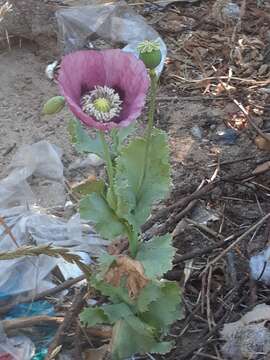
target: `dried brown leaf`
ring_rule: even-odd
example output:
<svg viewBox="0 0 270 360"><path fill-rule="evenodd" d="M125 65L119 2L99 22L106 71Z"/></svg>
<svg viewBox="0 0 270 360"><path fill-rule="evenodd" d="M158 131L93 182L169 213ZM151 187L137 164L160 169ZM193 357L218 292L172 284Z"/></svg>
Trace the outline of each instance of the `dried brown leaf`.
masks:
<svg viewBox="0 0 270 360"><path fill-rule="evenodd" d="M142 265L139 261L130 258L129 256L119 255L116 260L106 273L104 279L105 281L114 286L120 286L122 279L126 279L126 286L128 290L129 295L131 299L137 298L140 292L147 284L149 280L147 278L144 274L144 269Z"/></svg>

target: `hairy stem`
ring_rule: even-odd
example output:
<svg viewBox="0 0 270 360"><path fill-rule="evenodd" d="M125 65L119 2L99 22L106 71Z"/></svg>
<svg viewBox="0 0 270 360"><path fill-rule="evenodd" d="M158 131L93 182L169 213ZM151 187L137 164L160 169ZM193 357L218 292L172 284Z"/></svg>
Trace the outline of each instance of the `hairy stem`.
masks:
<svg viewBox="0 0 270 360"><path fill-rule="evenodd" d="M133 228L131 225L127 223L126 225L126 229L128 237L129 243L129 248L130 254L132 258L135 258L137 254L139 245L139 240L137 231L133 229Z"/></svg>
<svg viewBox="0 0 270 360"><path fill-rule="evenodd" d="M157 90L158 80L157 76L154 70L150 70L151 85L150 94L150 105L148 115L148 123L146 131L145 140L146 138L146 146L144 160L142 175L139 183L138 192L138 200L141 196L142 188L146 175L149 160L148 157L149 157L150 145L151 138L154 122L155 107Z"/></svg>
<svg viewBox="0 0 270 360"><path fill-rule="evenodd" d="M112 199L115 206L116 204L116 198L114 190L114 183L113 178L114 180L114 174L113 165L108 145L105 139L104 133L101 131L100 130L99 134L101 142L102 142L105 159L106 163L107 171L109 181L110 191L111 189Z"/></svg>

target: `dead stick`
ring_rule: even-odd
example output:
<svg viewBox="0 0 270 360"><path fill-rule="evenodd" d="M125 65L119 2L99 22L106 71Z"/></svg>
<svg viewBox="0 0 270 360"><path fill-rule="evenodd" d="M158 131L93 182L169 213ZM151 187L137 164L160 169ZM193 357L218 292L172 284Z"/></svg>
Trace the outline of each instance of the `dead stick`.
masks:
<svg viewBox="0 0 270 360"><path fill-rule="evenodd" d="M200 189L189 195L181 199L170 206L167 207L159 211L156 215L151 217L142 227L142 231L144 232L151 228L156 222L167 214L178 208L183 208L187 206L191 201L199 198L206 193L213 190L216 186L218 182L212 182L214 183L209 183L204 186Z"/></svg>
<svg viewBox="0 0 270 360"><path fill-rule="evenodd" d="M270 213L269 213L266 215L259 221L253 225L246 231L240 236L231 244L225 249L214 259L208 263L206 267L202 273L206 272L209 268L211 266L214 264L226 254L241 241L248 235L255 230L260 226L270 217Z"/></svg>
<svg viewBox="0 0 270 360"><path fill-rule="evenodd" d="M85 275L81 275L81 276L68 280L57 286L51 289L46 290L37 294L33 296L28 296L20 297L19 300L15 300L15 301L9 304L0 307L0 314L4 314L14 307L15 306L22 303L30 303L34 301L40 300L53 295L62 291L85 279Z"/></svg>
<svg viewBox="0 0 270 360"><path fill-rule="evenodd" d="M61 344L66 332L70 327L79 314L83 306L84 302L84 296L86 292L86 287L82 287L77 293L74 297L72 304L69 310L69 311L66 312L64 320L58 329L52 342L49 347L47 356L46 356L45 360L50 360L52 354L57 347Z"/></svg>
<svg viewBox="0 0 270 360"><path fill-rule="evenodd" d="M231 235L225 239L216 243L216 244L211 245L208 247L200 249L197 249L183 255L176 254L175 256L174 263L177 264L190 259L207 254L208 254L215 250L219 248L223 248L224 247L238 235L234 234L232 235Z"/></svg>
<svg viewBox="0 0 270 360"><path fill-rule="evenodd" d="M31 327L39 325L52 324L61 324L65 318L61 317L55 317L43 315L39 315L41 316L34 316L25 318L21 318L9 320L3 320L1 323L3 326L5 332L8 332L12 330L16 330L24 328Z"/></svg>

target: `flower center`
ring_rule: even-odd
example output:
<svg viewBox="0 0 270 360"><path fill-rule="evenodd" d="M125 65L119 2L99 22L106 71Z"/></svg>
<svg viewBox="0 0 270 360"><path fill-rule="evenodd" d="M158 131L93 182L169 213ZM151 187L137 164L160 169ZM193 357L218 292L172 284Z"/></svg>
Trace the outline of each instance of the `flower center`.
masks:
<svg viewBox="0 0 270 360"><path fill-rule="evenodd" d="M118 93L113 89L106 86L96 86L95 89L85 94L81 98L81 106L83 111L90 116L94 116L97 121L108 122L112 120L115 117L119 115L122 108L122 101L121 101Z"/></svg>
<svg viewBox="0 0 270 360"><path fill-rule="evenodd" d="M110 108L110 104L109 101L105 98L99 98L95 100L94 100L93 104L94 104L95 109L101 112L109 112L111 107Z"/></svg>

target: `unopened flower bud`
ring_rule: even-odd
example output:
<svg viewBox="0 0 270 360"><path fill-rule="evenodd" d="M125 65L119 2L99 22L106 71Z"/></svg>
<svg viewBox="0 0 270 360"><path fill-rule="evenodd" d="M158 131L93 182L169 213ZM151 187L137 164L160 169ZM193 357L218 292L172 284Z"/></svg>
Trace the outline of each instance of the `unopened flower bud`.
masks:
<svg viewBox="0 0 270 360"><path fill-rule="evenodd" d="M42 113L46 115L51 115L57 113L61 111L65 105L65 100L63 96L55 96L47 101L43 107L43 109Z"/></svg>
<svg viewBox="0 0 270 360"><path fill-rule="evenodd" d="M146 40L144 41L138 45L139 57L144 63L147 68L150 69L154 69L160 64L162 57L162 55L160 49L160 45L158 41L150 41Z"/></svg>

